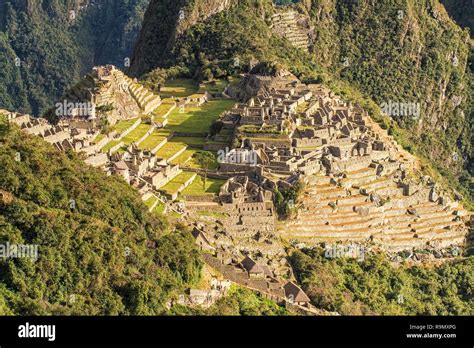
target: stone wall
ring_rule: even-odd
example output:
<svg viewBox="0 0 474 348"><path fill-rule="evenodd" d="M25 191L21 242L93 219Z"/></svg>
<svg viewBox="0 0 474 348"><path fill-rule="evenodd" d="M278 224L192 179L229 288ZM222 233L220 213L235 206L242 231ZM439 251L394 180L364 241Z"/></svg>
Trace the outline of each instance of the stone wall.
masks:
<svg viewBox="0 0 474 348"><path fill-rule="evenodd" d="M156 127L153 125L152 125L145 135L137 141L135 142L137 146L142 142L149 136L153 133Z"/></svg>
<svg viewBox="0 0 474 348"><path fill-rule="evenodd" d="M340 171L353 171L357 170L362 169L369 166L372 162L372 157L370 156L362 156L358 157L353 157L347 160L334 160L332 164L332 167Z"/></svg>
<svg viewBox="0 0 474 348"><path fill-rule="evenodd" d="M134 124L126 130L120 134L119 138L118 138L119 140L126 136L138 127L141 123L141 119L139 117Z"/></svg>
<svg viewBox="0 0 474 348"><path fill-rule="evenodd" d="M322 145L322 143L323 143L321 138L304 138L300 139L294 139L293 144L293 146L298 147L318 147Z"/></svg>
<svg viewBox="0 0 474 348"><path fill-rule="evenodd" d="M107 154L101 154L93 156L92 156L86 159L85 162L85 163L94 167L100 167L106 165L107 161L108 163L108 158Z"/></svg>

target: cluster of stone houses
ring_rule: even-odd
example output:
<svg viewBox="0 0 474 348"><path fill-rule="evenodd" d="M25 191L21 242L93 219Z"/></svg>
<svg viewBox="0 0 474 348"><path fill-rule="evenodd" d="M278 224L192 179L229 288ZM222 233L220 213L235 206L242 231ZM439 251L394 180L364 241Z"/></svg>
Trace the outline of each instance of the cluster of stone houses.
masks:
<svg viewBox="0 0 474 348"><path fill-rule="evenodd" d="M182 171L179 166L168 164L166 160L159 158L151 151L139 149L136 144L132 144L123 151L101 151L108 142L114 141L118 142L121 138L140 124L139 118L129 129L118 135L115 131L103 136L96 109L102 106L111 105L110 110L100 117L106 117L109 124L113 124L119 120L124 120L148 113L161 104L161 99L131 80L112 65L94 67L93 72L82 82L91 88L73 90L69 92L72 101L67 101L58 104L55 113L57 123L53 124L43 118L38 118L25 114L3 111L9 122L16 124L26 133L38 136L61 151L73 150L83 155L86 163L95 167L101 167L109 174L119 175L138 189L145 199L153 194L159 195L156 191L171 180ZM119 142L116 147L123 147L123 143Z"/></svg>
<svg viewBox="0 0 474 348"><path fill-rule="evenodd" d="M94 138L100 133L100 129L90 129L76 128L65 122L61 122L56 125L50 124L46 119L33 117L27 114L14 113L6 111L2 111L6 116L8 121L17 125L25 132L29 134L39 136L49 143L53 145L60 151L73 150L79 152L92 153L94 148L94 144L92 140Z"/></svg>
<svg viewBox="0 0 474 348"><path fill-rule="evenodd" d="M375 135L367 123L368 113L357 105L343 101L322 85L314 84L307 85L299 82L296 78L287 75L269 80L267 77L253 77L261 87L257 94L246 103L237 104L226 118L235 120L235 126L239 127L243 145L241 149L234 151L245 151L252 150L257 157L256 162L267 170L278 173L289 174L297 172L308 175L324 170L331 173L347 170L354 170L367 166L374 161L389 161L393 156L386 144ZM251 163L235 163L225 160L223 166L227 170L240 171Z"/></svg>
<svg viewBox="0 0 474 348"><path fill-rule="evenodd" d="M210 282L210 289L196 289L192 288L188 289L185 294L179 296L176 302L181 305L190 306L200 306L206 308L214 304L217 300L221 298L227 294L231 286L231 282L228 280L221 280L216 278L212 278Z"/></svg>
<svg viewBox="0 0 474 348"><path fill-rule="evenodd" d="M156 156L152 151L139 149L134 143L130 144L124 151L116 152L109 151L104 153L100 151L105 143L112 139L107 137L100 141L94 141L100 135L100 129L74 128L65 118L57 125L52 125L46 119L32 117L28 115L8 112L4 111L8 120L17 125L28 134L37 135L61 151L73 150L84 155L86 164L96 167L101 167L110 175L114 174L123 177L125 181L137 188L142 195L146 198L153 194L159 195L156 191L182 172L179 166L170 164L165 160Z"/></svg>
<svg viewBox="0 0 474 348"><path fill-rule="evenodd" d="M263 292L269 292L296 304L306 306L309 300L302 290L292 282L282 283L282 279L292 278L290 274L279 268L287 263L281 261L284 248L275 242L276 228L276 215L273 201L275 188L289 188L298 180L316 185L315 197L307 196L300 224L290 237L313 239L319 234L335 240L339 237L369 240L375 230L386 233L386 221L408 221L409 225L395 225L394 236L409 231L411 239L422 240L421 233L434 233L428 221L420 221L420 212L428 219L439 219L443 230L454 229L461 218L453 215L445 197L440 197L435 189L423 187L404 178L404 165L399 159L399 148L394 141L377 129L365 110L359 106L342 100L322 85L302 83L290 73L283 73L276 77L246 76L246 88L253 94L246 103L239 103L222 118L223 127L241 139L241 147L224 150L217 176L228 178L216 197L204 198L201 209L197 202L193 208L224 213L219 219L226 233L196 229L192 232L197 244L216 258L220 265L240 268L245 276L237 275L235 279ZM134 118L138 110L146 115L162 101L111 66L94 69L95 88L91 101L94 111L87 113L73 111L64 116L54 125L43 119L16 113L5 112L9 121L16 124L27 133L39 136L62 151L73 150L84 155L86 163L96 167L102 167L108 174L120 176L139 191L144 200L153 195L159 196L158 190L182 172L180 167L156 156L156 151L140 149L134 142L127 147L119 140L141 123L140 118L123 133L102 135L95 110L96 106L114 105L106 117L112 124L120 119ZM218 292L192 290L187 300L197 304L210 303L220 296ZM276 266L272 268L255 261L249 256L242 260L242 255L249 255L249 250L273 259ZM210 95L198 94L184 99L181 105L198 106L207 101ZM386 203L382 198L397 194L400 189L403 196ZM105 145L113 140L118 144L107 152L101 151ZM448 242L464 238L464 229L455 238L447 237ZM417 210L411 206L419 203L423 205ZM386 212L393 207L393 218ZM405 219L407 214L413 216L413 221ZM347 237L348 225L353 228ZM151 131L157 126L151 122ZM346 220L340 224L343 213Z"/></svg>
<svg viewBox="0 0 474 348"><path fill-rule="evenodd" d="M109 156L110 160L105 168L109 174L114 174L123 177L124 180L136 187L142 192L147 189L151 188L156 191L182 172L178 165L172 165L167 163L167 161L158 157L150 151L139 149L136 144L131 143L123 153L114 153Z"/></svg>
<svg viewBox="0 0 474 348"><path fill-rule="evenodd" d="M316 198L308 196L306 205L313 209L335 212L336 216L333 222L331 216L326 217L328 225L319 228L323 236L349 241L375 238L372 234L384 234L384 244L389 245L394 237L400 238L400 249L414 244L403 239L417 240L416 246L423 246L426 240L445 238L440 245L462 243L467 231L461 221L462 209L445 196L440 196L434 185L421 185L407 180L406 172L413 164L392 138L370 119L367 112L359 106L342 100L325 87L317 84L305 85L288 72L275 77L249 75L245 79L242 88L253 93L246 103L239 103L222 118L225 127L234 127L241 143L240 147L225 151L220 161L220 171L236 175L222 187L219 198L222 210L228 212L230 217L226 219L226 229L231 236L253 236L259 233L272 231L274 224L270 222L275 216L272 201L272 192L275 187L290 187L298 179L311 185L323 185ZM314 221L308 218L308 222L299 227L294 236L304 236L305 240L321 240L311 224L319 226L318 217ZM397 221L408 221L408 225L398 224L399 236L392 237L385 224L391 217L384 218L384 209L392 209ZM343 222L353 224L354 233L343 233L344 226L338 226L337 213L340 208L348 215ZM415 216L415 223L410 223L406 215L412 215L416 205L420 211L426 211L426 218ZM430 221L430 216L436 217L437 221ZM380 210L379 216L370 215ZM293 237L289 231L285 236Z"/></svg>
<svg viewBox="0 0 474 348"><path fill-rule="evenodd" d="M273 203L273 196L271 186L268 181L256 176L236 176L231 178L221 187L219 195L219 201L223 211L230 212L229 217L226 222L227 230L230 235L253 235L260 231L273 231L275 224L275 217Z"/></svg>
<svg viewBox="0 0 474 348"><path fill-rule="evenodd" d="M275 278L272 272L268 266L260 264L254 261L251 257L247 256L237 265L240 267L247 273L250 279L256 280L260 280L267 279L268 284L273 284L271 285L267 285L267 288L280 289L282 294L289 301L296 304L304 306L308 305L310 301L309 297L305 294L303 290L292 281L286 281L285 283L281 283L278 279Z"/></svg>
<svg viewBox="0 0 474 348"><path fill-rule="evenodd" d="M233 134L241 137L241 147L225 151L220 162L219 175L228 178L217 197L211 198L217 206L212 209L229 214L225 220L227 232L234 236L238 235L250 237L261 232L272 232L275 226L275 210L273 206L273 192L276 187L289 187L299 178L305 181L317 174L326 176L337 184L338 178L346 173L374 167L376 178L392 175L396 171L401 178L403 165L397 158L399 147L375 128L366 111L357 105L343 101L322 85L301 83L297 78L287 72L275 77L249 75L246 82L254 94L247 102L238 104L222 118L225 128L238 130ZM138 189L145 199L153 195L158 196L157 191L180 173L181 169L156 156L154 151L140 149L135 143L125 148L119 138L140 124L140 119L122 134L110 134L100 139L98 126L92 127L89 122L96 119L89 114L63 118L55 125L49 124L46 120L15 113L7 113L8 119L30 134L38 135L62 151L70 149L84 154L86 163L98 167L103 167L108 173L121 176L129 183ZM103 96L118 90L129 93L136 102L143 106L146 101L157 103L144 88L138 88L117 69L108 66L95 69L96 78L102 81L107 91L97 94ZM415 198L422 194L432 196L426 189L415 189L416 185L400 180L405 196ZM205 94L188 97L185 102L190 105L204 103L209 97ZM113 148L106 154L100 150L111 140L115 140L120 151ZM360 185L363 178L351 180L353 185ZM209 209L209 202L203 202L205 209ZM110 87L120 85L111 92ZM363 187L359 191L369 191ZM197 210L200 204L194 204ZM106 103L105 98L100 104Z"/></svg>

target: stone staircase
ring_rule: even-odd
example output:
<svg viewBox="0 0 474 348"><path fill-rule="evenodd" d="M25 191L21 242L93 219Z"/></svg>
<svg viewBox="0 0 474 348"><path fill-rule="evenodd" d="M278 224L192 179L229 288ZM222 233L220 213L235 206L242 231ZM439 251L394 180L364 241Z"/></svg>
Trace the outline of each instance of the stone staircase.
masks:
<svg viewBox="0 0 474 348"><path fill-rule="evenodd" d="M356 171L347 173L345 178L337 182L327 176L314 176L310 178L297 218L279 229L280 236L289 240L296 240L310 245L325 242L364 242L371 241L387 249L396 251L413 248L422 248L428 245L443 247L460 244L465 241L467 233L465 221L458 217L453 209L425 199L419 199L403 195L403 189L398 187L396 182L389 177L377 177L374 168L369 167ZM377 194L383 202L373 202L370 194Z"/></svg>
<svg viewBox="0 0 474 348"><path fill-rule="evenodd" d="M303 24L301 24L305 22L303 16L294 11L289 11L285 12L281 12L277 13L272 16L272 24L271 28L274 33L279 36L285 38L294 46L303 50L308 51L310 46L309 37L309 29L305 28Z"/></svg>
<svg viewBox="0 0 474 348"><path fill-rule="evenodd" d="M144 114L149 114L161 105L161 100L160 96L156 95L142 85L133 81L132 79L127 76L122 72L116 69L114 72L117 80L123 82L123 84L127 86L129 92L136 102Z"/></svg>

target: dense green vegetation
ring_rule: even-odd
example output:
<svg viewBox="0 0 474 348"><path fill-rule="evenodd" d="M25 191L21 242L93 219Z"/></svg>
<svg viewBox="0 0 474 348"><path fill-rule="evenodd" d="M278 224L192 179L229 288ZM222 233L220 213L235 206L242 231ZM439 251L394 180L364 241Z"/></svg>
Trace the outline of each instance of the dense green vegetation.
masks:
<svg viewBox="0 0 474 348"><path fill-rule="evenodd" d="M289 260L293 267L297 278L310 298L314 305L330 311L336 311L344 315L474 315L474 275L472 271L474 266L474 260L472 256L465 259L445 263L440 267L414 266L410 267L403 265L396 267L391 264L384 255L366 255L365 260L360 262L354 259L343 258L331 259L325 258L323 249L318 248L313 250L293 251Z"/></svg>
<svg viewBox="0 0 474 348"><path fill-rule="evenodd" d="M218 300L214 305L207 309L191 308L176 305L171 310L172 313L178 315L213 315L236 316L240 315L247 316L274 316L289 315L290 313L284 308L269 300L262 298L251 291L241 287L233 286L227 294L226 296Z"/></svg>
<svg viewBox="0 0 474 348"><path fill-rule="evenodd" d="M256 73L271 74L285 67L307 82L325 83L345 98L359 102L407 149L427 159L451 182L461 182L466 197L474 196L472 176L473 169L474 83L468 66L469 34L453 24L440 9L438 0L353 1L331 0L306 0L294 5L301 13L309 15L316 29L310 54L296 49L285 40L272 35L269 25L273 10L270 0L240 0L239 4L202 22L192 6L219 2L199 0L152 0L145 23L146 27L135 50L132 74L145 76L146 86L159 91L167 79L182 76L200 81L230 76L251 70ZM149 213L132 188L117 177L107 178L102 172L83 166L74 153L60 154L39 139L26 136L0 120L0 243L38 244L40 256L36 263L29 259L0 259L0 314L102 314L147 315L168 313L164 307L167 300L198 280L201 267L198 253L190 236L182 231L171 231L163 219ZM148 0L105 0L101 6L90 6L72 19L69 11L78 9L78 0L30 2L10 0L0 3L0 108L41 114L93 65L108 63L124 66ZM393 267L381 256L370 256L361 263L347 259L327 260L320 250L294 251L290 260L298 279L316 306L346 314L473 314L473 258L446 264L439 268ZM246 290L234 290L209 310L172 309L173 314L207 314L252 315L285 314L284 310ZM232 106L217 100L199 109L175 110L169 117L171 130L194 133L207 132L220 113ZM422 103L422 114L419 120L407 118L386 119L380 115L380 104L389 101ZM292 217L301 188L275 191L275 204L281 218ZM200 84L174 79L162 91L162 95L180 97L197 92ZM220 182L199 177L184 193L216 193ZM186 145L171 141L158 153L167 159ZM166 188L174 193L191 174L184 173ZM127 142L138 139L148 127L143 125L127 138ZM154 134L144 146L155 146L162 140L162 134ZM459 21L467 24L468 12L464 10ZM176 161L183 162L193 154L191 150ZM180 19L179 9L186 8L184 19Z"/></svg>
<svg viewBox="0 0 474 348"><path fill-rule="evenodd" d="M140 29L145 10L149 0L105 0L98 4L90 4L84 8L79 5L86 5L90 1L68 0L63 1L53 0L32 1L9 0L0 2L0 80L3 84L0 88L0 107L18 111L30 112L37 115L41 114L47 110L63 95L67 88L75 83L95 65L112 64L122 67L129 64L132 46Z"/></svg>
<svg viewBox="0 0 474 348"><path fill-rule="evenodd" d="M301 195L304 191L304 186L300 180L296 184L288 188L275 188L273 194L273 199L276 210L280 219L288 219L292 217L297 213L298 209L298 204Z"/></svg>
<svg viewBox="0 0 474 348"><path fill-rule="evenodd" d="M54 314L103 315L153 315L166 313L165 303L169 297L183 292L185 288L199 279L201 268L199 253L190 234L178 231L171 231L165 220L149 213L134 189L117 177L107 177L103 172L84 165L74 153L60 153L39 138L27 136L1 119L0 124L0 164L3 172L0 178L0 243L39 245L39 259L35 262L29 258L14 258L0 259L0 314L33 315Z"/></svg>
<svg viewBox="0 0 474 348"><path fill-rule="evenodd" d="M168 121L167 128L174 132L192 134L206 134L210 131L211 126L219 117L222 113L231 109L234 105L236 101L223 99L221 100L212 100L199 107L189 106L184 106L184 108L177 108L172 111L168 117Z"/></svg>
<svg viewBox="0 0 474 348"><path fill-rule="evenodd" d="M392 117L390 128L391 133L412 152L430 160L437 170L454 182L464 183L464 194L474 199L474 191L470 190L464 178L471 176L467 171L473 159L473 135L471 109L469 99L469 81L472 77L468 66L469 44L469 33L460 29L450 19L439 2L434 0L426 1L399 0L401 1L357 2L331 1L324 4L315 1L306 9L317 25L317 35L313 49L318 65L324 66L335 78L346 81L376 103L376 109L385 102L394 101L407 103L415 101L421 105L421 116L417 119L410 117ZM328 12L328 17L317 16L320 11ZM337 44L331 39L338 36Z"/></svg>
<svg viewBox="0 0 474 348"><path fill-rule="evenodd" d="M182 74L201 80L208 80L214 77L233 75L247 68L252 57L268 62L286 57L285 61L288 65L303 66L306 56L292 49L289 43L272 36L266 21L260 19L271 11L271 1L263 1L247 0L239 1L239 5L210 17L206 22L194 21L192 6L193 2L183 0L178 2L164 1L152 1L149 10L149 15L145 17L144 28L135 49L131 72L137 75L141 75L152 70L156 67L172 68ZM173 41L174 37L165 35L171 30L169 26L176 26L189 29ZM183 21L178 21L179 10L185 2L189 8ZM205 8L213 1L200 1L201 5Z"/></svg>

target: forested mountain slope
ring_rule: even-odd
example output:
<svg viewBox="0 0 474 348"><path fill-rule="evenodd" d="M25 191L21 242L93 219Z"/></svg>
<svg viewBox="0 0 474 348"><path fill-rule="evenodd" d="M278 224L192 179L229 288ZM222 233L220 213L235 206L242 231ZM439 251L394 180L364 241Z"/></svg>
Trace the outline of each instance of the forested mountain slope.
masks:
<svg viewBox="0 0 474 348"><path fill-rule="evenodd" d="M165 222L159 218L150 215L134 189L119 177L108 177L101 171L87 166L73 153L60 153L40 138L27 135L0 118L0 160L2 171L0 178L0 245L38 245L38 259L26 258L0 258L0 315L47 315L51 314L92 315L154 315L167 313L165 305L170 295L182 293L186 287L199 279L201 264L198 250L190 233L168 231Z"/></svg>
<svg viewBox="0 0 474 348"><path fill-rule="evenodd" d="M127 65L131 50L141 26L142 19L149 0L8 0L0 2L0 45L1 49L0 60L1 67L0 72L0 108L29 112L39 115L47 109L65 92L66 88L76 82L95 65L106 64L114 64L120 67Z"/></svg>

